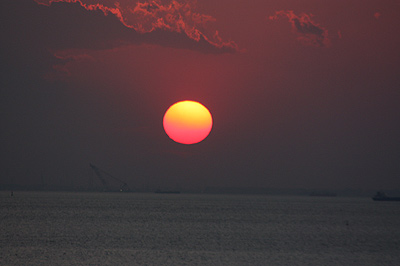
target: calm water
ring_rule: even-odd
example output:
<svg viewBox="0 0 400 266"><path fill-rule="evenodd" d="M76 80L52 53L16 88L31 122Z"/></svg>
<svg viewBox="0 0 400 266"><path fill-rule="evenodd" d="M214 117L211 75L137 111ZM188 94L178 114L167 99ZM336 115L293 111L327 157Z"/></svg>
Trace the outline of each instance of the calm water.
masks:
<svg viewBox="0 0 400 266"><path fill-rule="evenodd" d="M278 265L356 265L365 266L400 265L400 202L374 202L368 198L342 198L215 195L83 193L17 192L11 198L8 192L0 192L0 265Z"/></svg>

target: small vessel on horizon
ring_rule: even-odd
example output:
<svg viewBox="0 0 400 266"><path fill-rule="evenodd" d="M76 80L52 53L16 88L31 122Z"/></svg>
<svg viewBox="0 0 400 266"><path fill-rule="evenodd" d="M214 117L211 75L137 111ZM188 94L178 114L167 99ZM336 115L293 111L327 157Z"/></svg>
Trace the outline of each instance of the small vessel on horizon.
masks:
<svg viewBox="0 0 400 266"><path fill-rule="evenodd" d="M337 195L337 193L329 192L321 192L315 191L310 193L309 192L309 196L320 197L336 197Z"/></svg>
<svg viewBox="0 0 400 266"><path fill-rule="evenodd" d="M180 194L180 191L178 190L164 190L158 189L154 192L156 193L171 194Z"/></svg>
<svg viewBox="0 0 400 266"><path fill-rule="evenodd" d="M400 201L400 197L392 197L386 196L386 194L382 192L380 192L378 191L372 199L375 201Z"/></svg>

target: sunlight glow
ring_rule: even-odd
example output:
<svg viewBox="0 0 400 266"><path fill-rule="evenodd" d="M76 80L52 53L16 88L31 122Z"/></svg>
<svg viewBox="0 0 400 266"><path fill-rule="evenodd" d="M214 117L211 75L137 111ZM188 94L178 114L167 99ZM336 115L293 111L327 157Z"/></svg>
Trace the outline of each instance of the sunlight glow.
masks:
<svg viewBox="0 0 400 266"><path fill-rule="evenodd" d="M163 121L164 130L169 137L176 142L184 144L194 144L200 142L206 138L210 132L212 127L212 117L208 109L198 102L192 101L182 101L174 104L165 113Z"/></svg>

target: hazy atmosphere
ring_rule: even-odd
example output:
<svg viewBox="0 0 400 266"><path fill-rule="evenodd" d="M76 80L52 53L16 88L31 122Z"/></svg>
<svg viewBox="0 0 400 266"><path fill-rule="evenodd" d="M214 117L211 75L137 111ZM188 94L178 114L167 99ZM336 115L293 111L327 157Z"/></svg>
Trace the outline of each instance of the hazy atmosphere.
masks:
<svg viewBox="0 0 400 266"><path fill-rule="evenodd" d="M339 189L400 189L400 6L399 1L362 1L358 0L320 1L309 0L253 1L208 0L194 1L136 1L132 0L106 1L84 0L1 0L1 71L0 106L1 140L0 185L89 188L99 182L89 167L90 163L128 183L131 189L158 188L201 189L208 187ZM183 100L199 101L212 113L213 125L210 135L200 143L191 145L178 144L169 138L163 128L163 116L170 105Z"/></svg>

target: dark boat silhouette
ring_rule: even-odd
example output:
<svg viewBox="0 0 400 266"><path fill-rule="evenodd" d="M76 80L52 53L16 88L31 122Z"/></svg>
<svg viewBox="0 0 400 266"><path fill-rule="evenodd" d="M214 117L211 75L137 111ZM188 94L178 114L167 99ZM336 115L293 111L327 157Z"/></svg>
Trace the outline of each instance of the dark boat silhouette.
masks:
<svg viewBox="0 0 400 266"><path fill-rule="evenodd" d="M317 191L309 193L309 196L320 197L336 197L337 195L336 193L330 192L320 192Z"/></svg>
<svg viewBox="0 0 400 266"><path fill-rule="evenodd" d="M371 198L375 201L400 201L400 197L390 197L385 195L385 193L381 192L377 192L375 196Z"/></svg>
<svg viewBox="0 0 400 266"><path fill-rule="evenodd" d="M156 193L169 194L180 194L180 191L176 190L162 190L158 189L154 192Z"/></svg>

